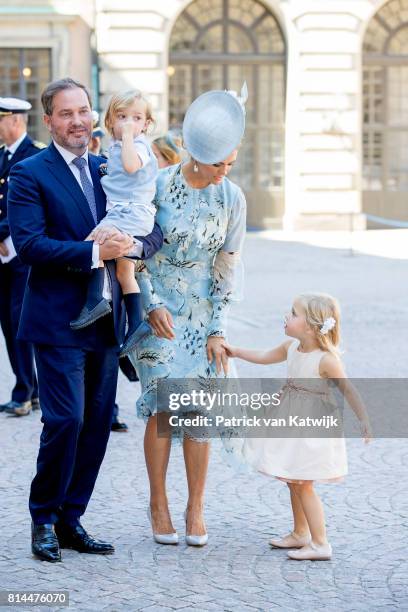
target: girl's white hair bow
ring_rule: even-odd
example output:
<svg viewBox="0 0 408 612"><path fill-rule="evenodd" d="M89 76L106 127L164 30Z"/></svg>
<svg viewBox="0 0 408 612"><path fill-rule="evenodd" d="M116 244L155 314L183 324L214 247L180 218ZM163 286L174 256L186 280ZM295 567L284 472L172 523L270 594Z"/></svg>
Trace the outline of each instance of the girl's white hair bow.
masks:
<svg viewBox="0 0 408 612"><path fill-rule="evenodd" d="M332 317L330 317L325 319L323 324L321 328L320 329L321 334L323 335L327 334L330 330L334 328L336 324L336 320Z"/></svg>

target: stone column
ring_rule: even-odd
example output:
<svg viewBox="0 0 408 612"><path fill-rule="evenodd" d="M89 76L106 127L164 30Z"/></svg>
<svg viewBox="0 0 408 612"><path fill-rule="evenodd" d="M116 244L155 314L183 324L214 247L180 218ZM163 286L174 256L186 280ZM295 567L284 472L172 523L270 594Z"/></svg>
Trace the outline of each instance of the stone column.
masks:
<svg viewBox="0 0 408 612"><path fill-rule="evenodd" d="M297 200L288 204L286 226L294 228L349 228L351 221L356 228L364 226L364 218L361 214L361 32L372 6L369 0L314 1L292 0L290 4L291 16L295 28L298 55L288 67L297 74L288 75L288 82L296 83L288 93L288 106L287 123L294 121L297 126L296 144L287 163L297 167L297 192L289 195Z"/></svg>

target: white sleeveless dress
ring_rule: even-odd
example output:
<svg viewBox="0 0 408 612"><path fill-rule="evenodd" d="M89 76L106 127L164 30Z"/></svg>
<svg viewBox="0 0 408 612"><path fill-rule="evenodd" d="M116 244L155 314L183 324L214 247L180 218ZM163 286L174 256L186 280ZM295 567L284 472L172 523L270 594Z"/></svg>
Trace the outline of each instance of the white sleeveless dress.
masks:
<svg viewBox="0 0 408 612"><path fill-rule="evenodd" d="M309 437L301 437L301 432L299 437L293 438L246 438L242 450L245 462L257 471L273 476L285 481L298 481L315 480L323 482L333 482L341 480L347 473L347 458L345 441L343 437L330 438L326 437L313 438ZM294 381L294 387L290 388L290 392L282 395L281 403L278 410L279 415L273 415L284 417L285 412L293 414L293 407L296 406L296 413L302 416L312 416L319 411L319 404L323 401L321 393L306 392L296 389L296 385L300 378L312 389L324 389L327 384L327 392L330 397L329 385L319 375L319 366L321 359L326 353L320 350L305 353L298 351L299 341L295 340L288 348L287 364L288 382ZM314 385L307 379L320 379Z"/></svg>

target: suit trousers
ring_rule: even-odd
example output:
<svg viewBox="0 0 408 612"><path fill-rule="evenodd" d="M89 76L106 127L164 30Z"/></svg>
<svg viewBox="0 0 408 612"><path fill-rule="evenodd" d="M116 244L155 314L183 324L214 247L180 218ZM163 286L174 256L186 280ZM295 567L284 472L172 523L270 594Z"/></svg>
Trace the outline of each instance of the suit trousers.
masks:
<svg viewBox="0 0 408 612"><path fill-rule="evenodd" d="M116 391L118 370L118 346L109 346L84 348L41 345L35 344L35 353L38 375L43 427L37 463L37 472L32 483L29 504L31 515L35 524L55 523L59 519L70 524L76 524L79 518L85 511L93 490L109 437Z"/></svg>
<svg viewBox="0 0 408 612"><path fill-rule="evenodd" d="M33 344L16 339L29 268L16 257L6 264L0 263L0 321L6 344L9 359L16 381L10 398L17 402L24 402L38 397L37 379L35 370Z"/></svg>

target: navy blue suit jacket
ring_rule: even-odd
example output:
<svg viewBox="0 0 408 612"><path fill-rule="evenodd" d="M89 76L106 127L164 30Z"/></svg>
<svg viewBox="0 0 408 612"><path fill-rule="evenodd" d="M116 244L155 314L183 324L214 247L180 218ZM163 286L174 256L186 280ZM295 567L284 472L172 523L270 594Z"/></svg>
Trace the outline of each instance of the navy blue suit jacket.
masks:
<svg viewBox="0 0 408 612"><path fill-rule="evenodd" d="M16 250L21 261L31 266L24 298L18 336L21 339L40 344L80 347L85 346L95 333L94 325L75 331L70 329L69 322L77 316L84 303L92 262L92 241L83 241L95 226L88 203L80 186L63 158L52 143L49 147L33 157L13 166L10 176L8 199L8 215L11 234ZM117 342L122 343L125 322L121 291L116 278L114 262L106 262L111 282L115 333ZM89 154L89 166L94 186L98 221L106 215L106 198L100 183L99 166L107 161L103 158ZM163 235L157 223L151 234L140 239L144 246L143 258L151 257L163 244Z"/></svg>

